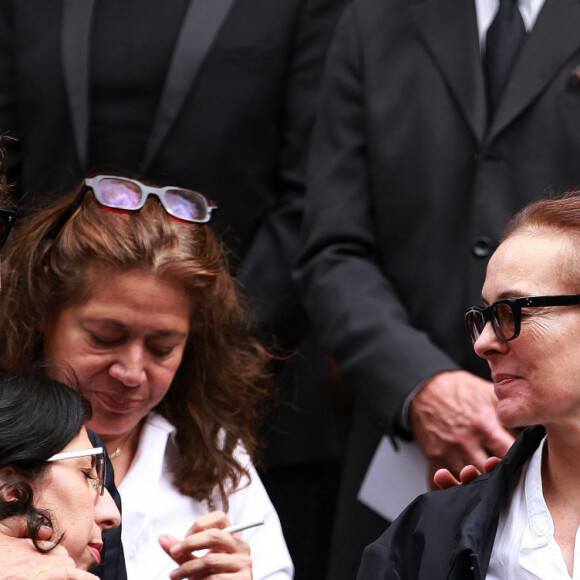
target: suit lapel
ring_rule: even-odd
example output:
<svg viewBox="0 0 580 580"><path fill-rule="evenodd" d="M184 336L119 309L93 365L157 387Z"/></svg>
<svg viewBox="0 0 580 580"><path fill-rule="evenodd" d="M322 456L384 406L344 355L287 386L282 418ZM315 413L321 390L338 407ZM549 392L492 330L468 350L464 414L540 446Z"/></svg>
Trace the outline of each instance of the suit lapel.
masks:
<svg viewBox="0 0 580 580"><path fill-rule="evenodd" d="M484 85L474 0L426 0L411 8L421 38L427 49L437 63L472 131L479 142L483 139L486 125L486 109Z"/></svg>
<svg viewBox="0 0 580 580"><path fill-rule="evenodd" d="M520 57L509 80L486 139L490 141L527 107L559 71L566 61L580 46L580 2L576 0L546 0L533 29L522 48ZM570 75L574 72L571 68Z"/></svg>
<svg viewBox="0 0 580 580"><path fill-rule="evenodd" d="M64 80L71 116L76 149L82 170L86 171L88 164L89 99L89 48L91 24L95 0L64 0L61 36L61 49Z"/></svg>
<svg viewBox="0 0 580 580"><path fill-rule="evenodd" d="M191 0L175 47L160 101L148 140L143 166L145 173L180 111L186 96L194 81L204 59L235 0ZM88 166L89 123L90 119L89 100L89 56L92 18L95 0L64 0L61 39L63 72L71 116L76 147L82 170L86 171Z"/></svg>
<svg viewBox="0 0 580 580"><path fill-rule="evenodd" d="M142 169L146 171L157 152L180 111L186 96L191 87L202 64L221 26L233 4L235 0L191 0L172 57L164 88L149 137Z"/></svg>

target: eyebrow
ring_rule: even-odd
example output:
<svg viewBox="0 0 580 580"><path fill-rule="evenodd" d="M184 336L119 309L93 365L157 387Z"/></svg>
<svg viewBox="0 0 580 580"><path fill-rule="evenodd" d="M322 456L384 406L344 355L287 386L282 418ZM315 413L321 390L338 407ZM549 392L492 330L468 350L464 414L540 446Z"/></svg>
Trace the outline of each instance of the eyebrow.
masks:
<svg viewBox="0 0 580 580"><path fill-rule="evenodd" d="M123 330L128 330L129 326L115 319L100 319L88 318L84 320L85 323L100 324L109 324ZM188 333L175 330L158 330L153 333L154 336L161 337L170 337L187 338Z"/></svg>
<svg viewBox="0 0 580 580"><path fill-rule="evenodd" d="M518 298L528 296L530 295L529 292L524 292L520 290L506 290L501 292L494 302L507 298ZM482 297L481 297L483 305L487 306L491 304L486 300Z"/></svg>

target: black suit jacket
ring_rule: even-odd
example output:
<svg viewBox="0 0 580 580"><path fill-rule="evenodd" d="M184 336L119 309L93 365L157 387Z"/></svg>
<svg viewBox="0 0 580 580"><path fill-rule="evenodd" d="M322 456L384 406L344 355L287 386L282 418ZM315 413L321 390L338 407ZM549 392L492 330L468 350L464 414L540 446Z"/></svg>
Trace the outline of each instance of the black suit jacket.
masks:
<svg viewBox="0 0 580 580"><path fill-rule="evenodd" d="M173 184L203 192L220 205L211 222L232 248L240 285L251 297L261 323L276 334L281 345L292 348L304 340L307 324L290 276L302 213L306 145L313 121L322 66L329 39L344 0L191 0L172 54L165 84L152 120L145 153L136 164L118 169L145 176L163 184ZM92 77L91 62L97 47L92 41L99 4L94 0L0 0L0 129L20 139L9 147L9 177L17 181L17 192L26 205L33 205L38 197L56 195L82 178L87 170L99 169L100 160L91 158L90 141ZM337 443L331 435L320 448L309 443L321 424L332 420L323 364L316 361L311 370L304 363L297 379L287 380L288 397L293 397L298 382L299 394L298 406L307 410L294 425L286 426L274 459L285 463L337 455ZM119 72L146 77L149 63L129 69L126 62L118 62ZM141 39L143 43L155 43L155 36ZM125 22L125 33L131 35L131 22ZM172 2L166 2L163 10L172 11ZM151 18L163 21L162 14L151 14Z"/></svg>
<svg viewBox="0 0 580 580"><path fill-rule="evenodd" d="M360 508L355 499L364 473L381 433L396 433L403 402L413 389L440 371L464 368L488 378L487 368L475 357L463 327L463 311L470 305L479 303L486 265L511 214L530 201L580 184L580 9L579 0L547 0L525 43L493 120L488 124L474 1L457 0L355 0L346 8L329 53L319 119L312 143L303 244L297 274L311 318L324 347L336 357L344 374L356 385L360 399L358 408L367 418L355 420L358 431L352 436L364 446L351 446L342 502L351 501L339 510L342 541L335 553L335 577L354 577L361 546L373 539L355 521ZM344 559L350 552L353 565L345 567Z"/></svg>

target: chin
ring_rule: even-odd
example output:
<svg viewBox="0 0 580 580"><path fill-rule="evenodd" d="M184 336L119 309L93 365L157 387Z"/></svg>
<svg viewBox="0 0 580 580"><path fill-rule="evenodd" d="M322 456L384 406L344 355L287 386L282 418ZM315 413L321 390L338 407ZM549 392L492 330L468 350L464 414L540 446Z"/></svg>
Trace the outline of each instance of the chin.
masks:
<svg viewBox="0 0 580 580"><path fill-rule="evenodd" d="M523 413L521 409L515 409L511 406L504 405L500 402L497 407L496 411L499 422L507 429L513 429L522 428L537 423L529 418L528 414Z"/></svg>

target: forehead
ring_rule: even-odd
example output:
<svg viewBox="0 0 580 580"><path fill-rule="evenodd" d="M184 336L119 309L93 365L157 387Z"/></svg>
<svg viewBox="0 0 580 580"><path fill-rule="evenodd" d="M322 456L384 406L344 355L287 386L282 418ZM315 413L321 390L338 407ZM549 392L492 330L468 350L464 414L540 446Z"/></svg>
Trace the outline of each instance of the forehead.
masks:
<svg viewBox="0 0 580 580"><path fill-rule="evenodd" d="M575 285L572 281L571 268L575 254L574 244L568 235L546 230L541 232L515 234L503 242L498 248L490 260L483 289L483 296L488 301L501 297L521 295L575 293Z"/></svg>

